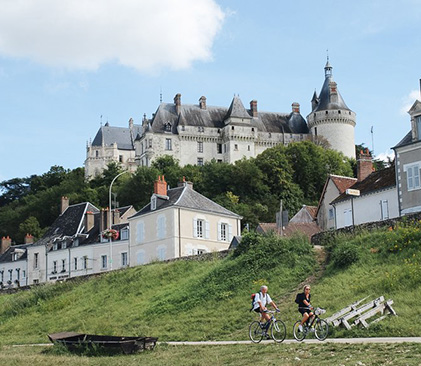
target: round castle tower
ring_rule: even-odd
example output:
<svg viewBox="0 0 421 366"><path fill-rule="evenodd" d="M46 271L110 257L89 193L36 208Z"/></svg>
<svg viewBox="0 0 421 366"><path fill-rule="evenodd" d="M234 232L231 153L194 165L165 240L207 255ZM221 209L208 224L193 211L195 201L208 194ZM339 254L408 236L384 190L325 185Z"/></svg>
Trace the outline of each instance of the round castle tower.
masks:
<svg viewBox="0 0 421 366"><path fill-rule="evenodd" d="M328 141L332 149L342 152L346 157L355 158L355 149L354 132L356 116L354 112L348 108L338 90L336 82L334 82L332 74L332 68L328 58L325 68L325 79L319 97L315 91L312 100L312 112L307 116L308 126L313 136L321 136Z"/></svg>

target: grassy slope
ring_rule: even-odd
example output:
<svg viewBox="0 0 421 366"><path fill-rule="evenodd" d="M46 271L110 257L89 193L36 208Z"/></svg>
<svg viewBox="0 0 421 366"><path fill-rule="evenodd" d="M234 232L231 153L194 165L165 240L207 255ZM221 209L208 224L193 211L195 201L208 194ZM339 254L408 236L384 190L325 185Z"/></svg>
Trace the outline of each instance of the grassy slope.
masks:
<svg viewBox="0 0 421 366"><path fill-rule="evenodd" d="M297 316L296 306L293 302L297 286L316 270L317 265L311 247L301 237L290 240L270 238L265 241L259 237L251 236L242 242L250 244L224 260L194 261L182 261L170 263L156 263L113 273L81 282L42 286L32 290L11 295L0 296L0 344L47 342L46 334L61 331L74 331L99 334L156 336L163 340L247 339L247 325L255 317L249 310L251 292L256 291L262 283L268 284L271 295L280 304L282 319L286 322L289 338L292 325ZM373 298L382 295L395 301L394 307L399 316L386 319L367 330L337 331L331 336L421 336L421 330L411 322L415 307L419 307L413 301L420 289L419 245L405 245L393 253L389 250L397 241L398 230L391 232L364 233L353 239L341 238L328 246L333 258L322 278L312 283L313 304L327 307L327 316L358 299L368 296ZM345 251L345 263L334 261L335 253L342 249L343 243L351 247L351 255Z"/></svg>

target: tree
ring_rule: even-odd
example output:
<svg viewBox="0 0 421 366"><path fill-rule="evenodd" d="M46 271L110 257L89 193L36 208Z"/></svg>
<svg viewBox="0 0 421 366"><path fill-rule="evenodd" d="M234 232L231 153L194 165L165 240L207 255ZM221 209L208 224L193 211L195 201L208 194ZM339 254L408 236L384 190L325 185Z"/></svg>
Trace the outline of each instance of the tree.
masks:
<svg viewBox="0 0 421 366"><path fill-rule="evenodd" d="M35 238L33 239L38 239L43 235L43 231L40 226L38 221L34 216L30 216L23 222L19 225L19 228L18 235L16 238L17 241L23 243L25 238L26 234L30 234Z"/></svg>

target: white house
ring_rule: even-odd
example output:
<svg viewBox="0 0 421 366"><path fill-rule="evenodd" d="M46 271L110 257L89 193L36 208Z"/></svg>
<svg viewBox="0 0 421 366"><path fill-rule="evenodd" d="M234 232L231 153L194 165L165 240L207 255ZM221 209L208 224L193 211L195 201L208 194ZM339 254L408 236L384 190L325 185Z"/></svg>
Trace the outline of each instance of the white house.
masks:
<svg viewBox="0 0 421 366"><path fill-rule="evenodd" d="M340 228L350 226L357 225L369 222L381 221L399 216L398 202L394 167L392 167L373 172L363 180L356 183L349 188L331 203L335 209L336 228Z"/></svg>
<svg viewBox="0 0 421 366"><path fill-rule="evenodd" d="M129 219L130 227L130 266L145 264L155 260L164 260L202 253L228 249L232 237L241 234L241 217L217 204L195 191L192 184L188 182L181 182L178 188L168 189L164 177L159 177L154 186L154 193L151 198L151 202Z"/></svg>
<svg viewBox="0 0 421 366"><path fill-rule="evenodd" d="M395 152L396 172L396 177L398 184L399 210L401 216L421 211L421 102L417 99L409 111L411 118L411 129L407 135L393 148Z"/></svg>

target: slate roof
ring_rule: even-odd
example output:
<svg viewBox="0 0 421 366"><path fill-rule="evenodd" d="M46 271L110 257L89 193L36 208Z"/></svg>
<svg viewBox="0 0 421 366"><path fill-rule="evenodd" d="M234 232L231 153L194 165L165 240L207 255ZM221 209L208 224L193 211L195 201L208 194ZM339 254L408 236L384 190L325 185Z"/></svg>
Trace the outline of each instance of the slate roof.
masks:
<svg viewBox="0 0 421 366"><path fill-rule="evenodd" d="M216 203L190 188L188 184L186 185L168 190L167 195L168 199L162 198L161 196L157 196L157 206L156 210L152 211L150 203L144 207L134 215L130 217L133 218L152 212L155 212L170 207L177 207L207 212L232 217L241 218L241 216L232 212Z"/></svg>
<svg viewBox="0 0 421 366"><path fill-rule="evenodd" d="M366 178L363 181L357 182L349 188L356 189L360 191L360 196L391 188L396 186L395 167L393 166L388 168L381 170L373 172ZM350 197L344 192L331 202L333 204L350 199Z"/></svg>
<svg viewBox="0 0 421 366"><path fill-rule="evenodd" d="M208 106L202 110L199 105L183 104L179 106L179 114L176 113L176 106L172 103L161 103L158 108L148 128L155 133L169 133L166 129L166 124L171 123L171 133L177 134L177 126L191 126L217 128L224 128L226 120L230 117L234 117L246 119L246 124L256 128L260 132L283 133L308 133L309 131L306 121L299 113L290 113L290 114L271 112L258 112L258 116L253 119L251 109L245 109L239 97L234 97L232 102L229 108L224 107ZM232 124L241 124L241 122L235 122Z"/></svg>
<svg viewBox="0 0 421 366"><path fill-rule="evenodd" d="M31 244L27 244L15 245L9 247L4 253L0 255L0 263L12 262L13 253L14 253L16 249L21 250L23 250L22 254L16 262L19 261L28 259L27 258L27 252L26 248L29 246L33 245L32 242Z"/></svg>
<svg viewBox="0 0 421 366"><path fill-rule="evenodd" d="M404 146L412 143L413 142L412 137L412 131L410 130L400 142L395 146L392 148L394 149L398 147Z"/></svg>
<svg viewBox="0 0 421 366"><path fill-rule="evenodd" d="M139 125L133 125L133 131L131 131L129 127L113 127L108 125L108 122L105 126L101 126L96 135L92 143L92 146L102 146L103 144L106 146L110 146L114 143L117 143L118 148L122 150L134 150L134 140L137 135L142 133L142 127Z"/></svg>
<svg viewBox="0 0 421 366"><path fill-rule="evenodd" d="M326 72L327 69L331 70L332 68L328 60L325 69L325 80L318 98L316 98L317 102L317 105L312 112L327 110L335 110L339 109L346 110L350 110L344 101L338 89L337 89L337 102L333 103L330 98L329 83L334 81L331 72L330 74ZM314 92L312 100L318 95Z"/></svg>
<svg viewBox="0 0 421 366"><path fill-rule="evenodd" d="M84 214L88 211L94 212L100 212L97 208L91 204L87 202L78 204L71 205L61 214L58 217L50 227L41 239L36 242L37 245L45 245L56 239L73 236L77 234L81 231L84 218Z"/></svg>

